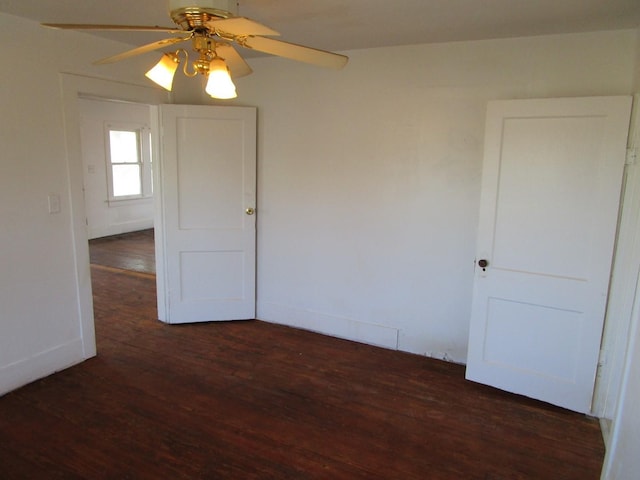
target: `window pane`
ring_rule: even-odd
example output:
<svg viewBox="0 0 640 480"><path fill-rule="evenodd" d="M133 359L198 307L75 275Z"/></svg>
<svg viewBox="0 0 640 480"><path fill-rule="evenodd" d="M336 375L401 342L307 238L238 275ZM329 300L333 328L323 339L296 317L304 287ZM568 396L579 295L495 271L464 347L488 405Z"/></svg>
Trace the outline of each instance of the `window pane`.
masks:
<svg viewBox="0 0 640 480"><path fill-rule="evenodd" d="M126 131L110 130L110 145L111 163L139 163L138 132L136 131Z"/></svg>
<svg viewBox="0 0 640 480"><path fill-rule="evenodd" d="M113 179L113 197L136 195L141 195L141 188L140 165L112 165Z"/></svg>

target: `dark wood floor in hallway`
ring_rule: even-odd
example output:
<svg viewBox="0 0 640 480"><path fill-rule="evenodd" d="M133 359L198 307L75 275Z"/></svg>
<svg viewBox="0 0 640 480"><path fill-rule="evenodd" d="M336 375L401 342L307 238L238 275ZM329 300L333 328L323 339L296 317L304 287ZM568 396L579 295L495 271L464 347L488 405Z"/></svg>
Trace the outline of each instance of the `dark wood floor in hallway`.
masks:
<svg viewBox="0 0 640 480"><path fill-rule="evenodd" d="M90 260L92 265L98 265L132 271L155 274L155 260L154 229L148 229L139 231L105 237L93 239L89 241L90 253Z"/></svg>
<svg viewBox="0 0 640 480"><path fill-rule="evenodd" d="M98 357L0 397L0 479L360 479L585 480L598 479L604 451L597 420L465 381L464 367L257 321L168 326L156 320L154 276L144 273L121 270L108 263L92 267L98 350Z"/></svg>

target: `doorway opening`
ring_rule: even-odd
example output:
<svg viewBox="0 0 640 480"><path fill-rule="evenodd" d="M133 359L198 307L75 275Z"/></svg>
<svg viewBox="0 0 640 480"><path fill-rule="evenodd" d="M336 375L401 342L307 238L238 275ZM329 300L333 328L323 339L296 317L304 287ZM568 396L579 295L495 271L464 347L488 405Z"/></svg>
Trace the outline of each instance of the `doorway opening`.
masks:
<svg viewBox="0 0 640 480"><path fill-rule="evenodd" d="M153 161L151 149L151 113L149 105L81 98L78 102L83 181L83 187L87 234L89 239L101 238L136 231L154 228L153 179Z"/></svg>
<svg viewBox="0 0 640 480"><path fill-rule="evenodd" d="M104 308L103 303L111 304L113 309L120 308L122 297L107 282L117 281L121 276L130 274L146 276L154 287L147 290L155 294L155 265L153 175L151 116L151 107L144 104L83 97L77 99L82 167L83 192L92 287L94 294L94 319L98 321ZM96 284L97 273L101 280Z"/></svg>
<svg viewBox="0 0 640 480"><path fill-rule="evenodd" d="M81 136L80 103L81 99L90 99L133 104L141 104L146 106L163 104L170 101L169 93L153 88L72 74L62 73L61 80L65 131L68 159L68 168L73 239L75 254L76 281L75 286L77 291L79 324L82 347L82 358L87 359L97 355L95 336L94 309L92 298L92 288L90 276L89 251L85 205L84 165L83 161Z"/></svg>

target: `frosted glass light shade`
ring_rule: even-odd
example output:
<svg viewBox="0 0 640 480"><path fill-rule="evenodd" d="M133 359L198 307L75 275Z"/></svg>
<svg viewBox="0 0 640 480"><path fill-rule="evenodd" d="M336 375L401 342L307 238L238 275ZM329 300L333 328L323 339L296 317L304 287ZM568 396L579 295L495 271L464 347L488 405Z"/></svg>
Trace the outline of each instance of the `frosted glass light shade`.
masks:
<svg viewBox="0 0 640 480"><path fill-rule="evenodd" d="M215 58L210 62L208 81L205 90L211 97L219 99L229 99L237 97L236 88L232 80L227 66L223 59L219 58Z"/></svg>
<svg viewBox="0 0 640 480"><path fill-rule="evenodd" d="M179 64L178 56L170 54L164 54L158 63L144 75L160 86L169 91L172 91L172 84L174 76Z"/></svg>

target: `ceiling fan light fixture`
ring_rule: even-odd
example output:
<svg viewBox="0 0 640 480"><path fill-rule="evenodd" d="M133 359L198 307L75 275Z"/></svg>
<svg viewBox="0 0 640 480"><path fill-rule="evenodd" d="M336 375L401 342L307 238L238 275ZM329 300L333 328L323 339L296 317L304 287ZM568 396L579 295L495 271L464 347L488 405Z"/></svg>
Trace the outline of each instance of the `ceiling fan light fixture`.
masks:
<svg viewBox="0 0 640 480"><path fill-rule="evenodd" d="M205 90L211 97L219 99L231 99L237 97L236 88L231 78L229 69L224 60L219 57L215 57L211 62L209 66L209 71L207 84Z"/></svg>
<svg viewBox="0 0 640 480"><path fill-rule="evenodd" d="M348 60L347 56L270 38L279 35L277 31L248 18L238 16L238 0L166 0L169 7L169 15L179 28L155 26L43 23L47 27L76 30L131 31L160 31L179 35L158 40L94 62L95 66L108 64L191 40L193 50L199 57L190 64L188 51L183 48L164 54L158 63L144 75L167 91L171 91L176 71L182 62L184 75L191 78L200 75L207 77L206 92L214 98L229 99L238 97L230 73L238 78L252 73L252 69L235 49L235 46L324 67L339 69L344 67ZM217 48L222 56L218 57ZM183 54L184 60L178 57Z"/></svg>
<svg viewBox="0 0 640 480"><path fill-rule="evenodd" d="M177 54L173 53L165 53L157 64L145 74L145 76L160 86L169 91L172 91L172 85L175 73L178 67L180 62Z"/></svg>

